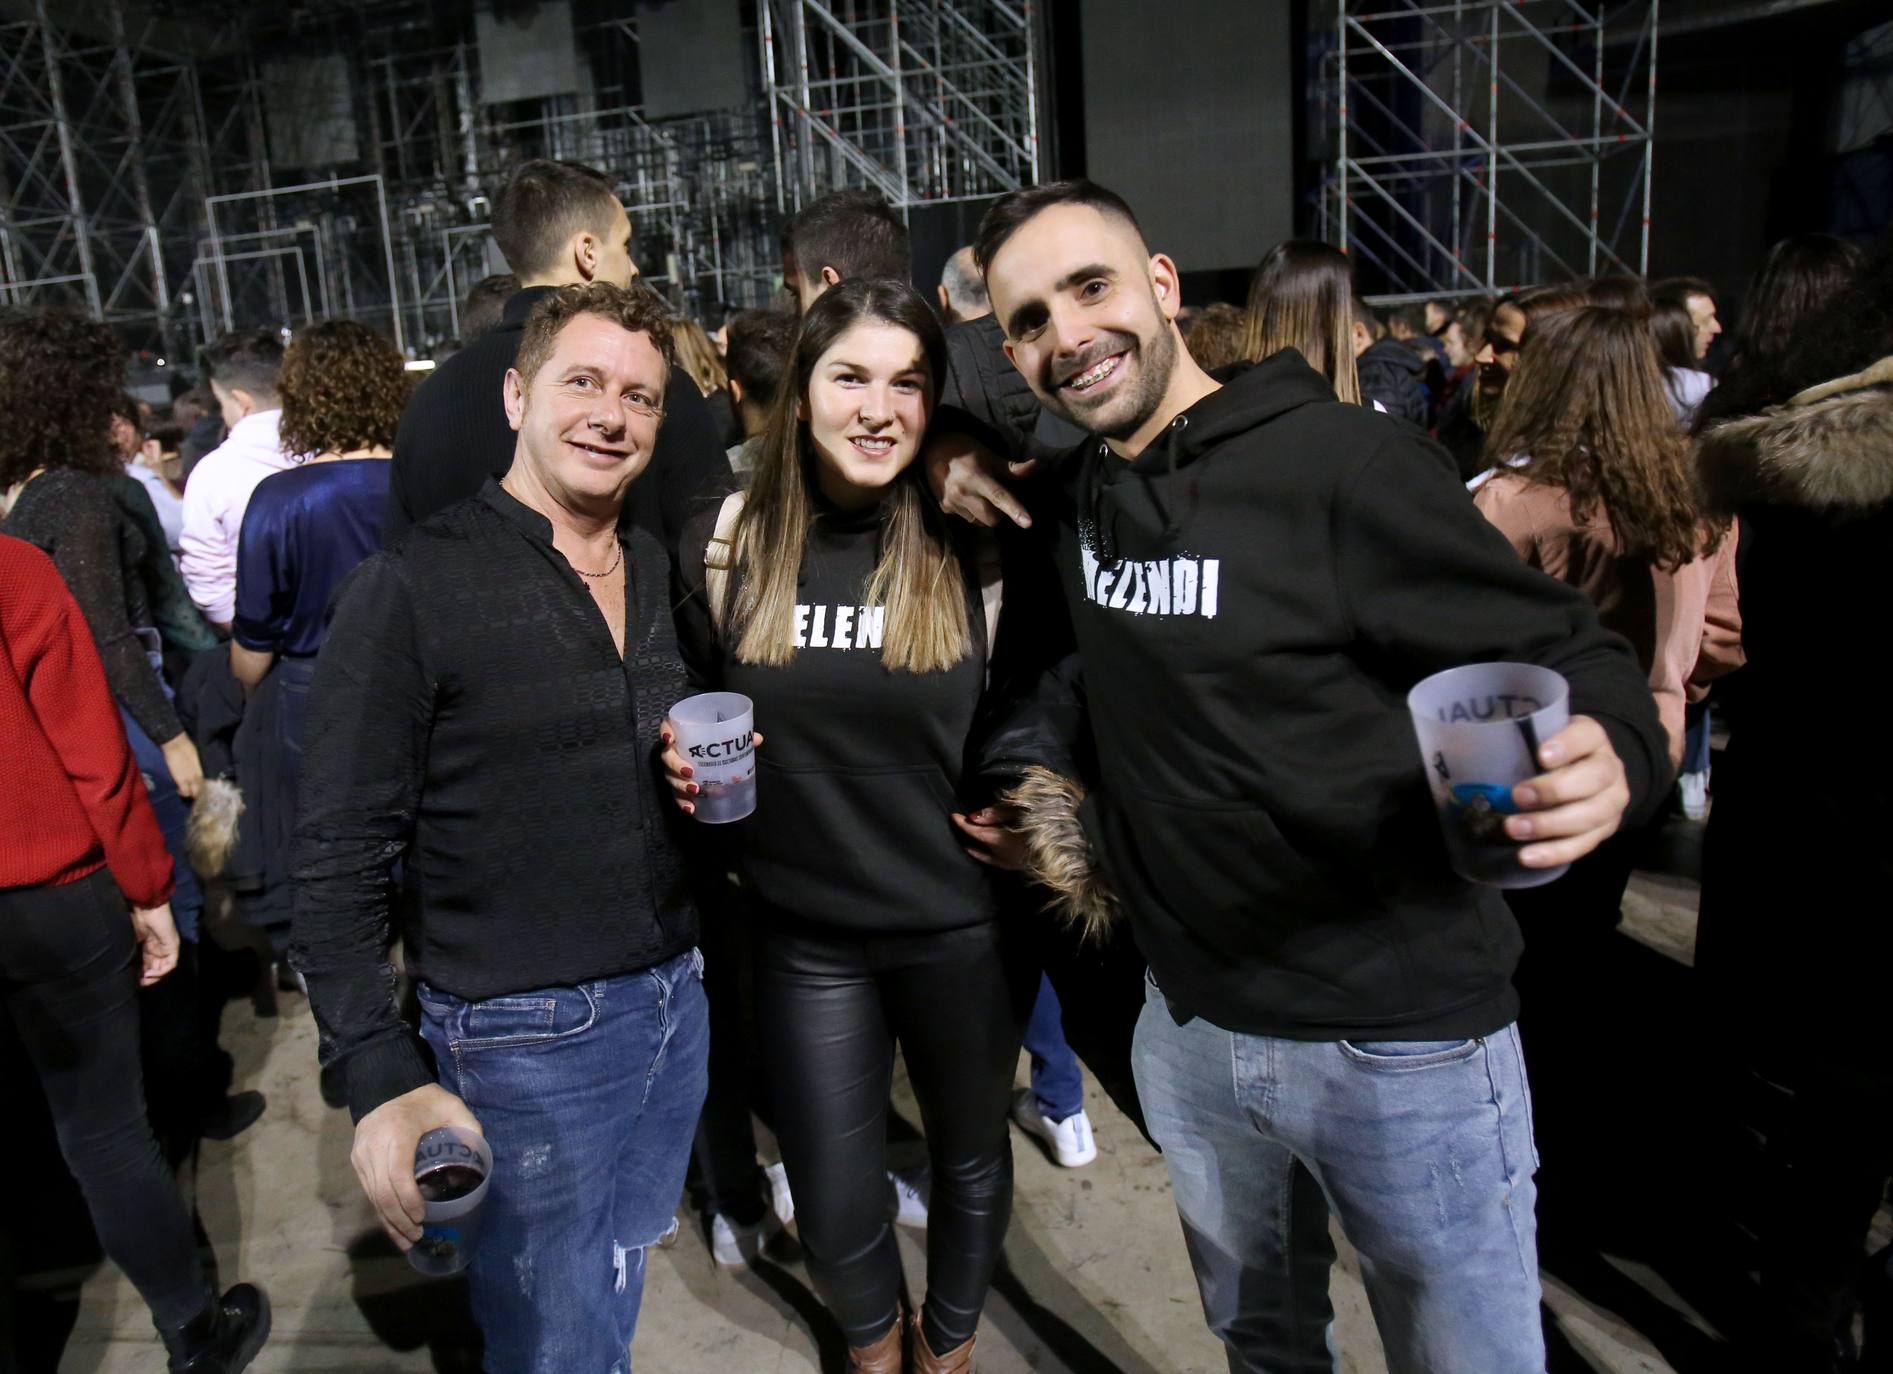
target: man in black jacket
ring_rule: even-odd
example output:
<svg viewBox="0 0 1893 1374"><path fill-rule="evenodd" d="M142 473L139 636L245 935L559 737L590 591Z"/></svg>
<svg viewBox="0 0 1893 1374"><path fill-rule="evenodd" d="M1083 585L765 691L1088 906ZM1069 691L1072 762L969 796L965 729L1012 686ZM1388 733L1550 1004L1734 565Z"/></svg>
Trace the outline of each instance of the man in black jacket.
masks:
<svg viewBox="0 0 1893 1374"><path fill-rule="evenodd" d="M314 681L294 863L293 962L306 976L325 1068L340 1075L356 1125L352 1162L389 1235L404 1249L422 1238L423 1203L412 1174L417 1140L436 1126L475 1129L490 1141L495 1166L469 1273L490 1369L548 1374L624 1368L642 1288L645 1250L670 1227L705 1086L708 1032L695 913L654 761L662 719L686 690L669 603L668 555L654 535L620 520L626 492L652 459L669 366L668 311L651 292L597 283L552 292L528 316L504 398L518 448L504 480L416 525L400 543L366 560L342 587ZM402 933L422 1012L421 1037L400 1018L387 956L397 858L416 902Z"/></svg>
<svg viewBox="0 0 1893 1374"><path fill-rule="evenodd" d="M519 280L519 289L506 301L499 323L441 364L407 404L395 440L384 539L390 545L411 525L479 491L488 479L504 475L513 459L515 438L502 406L502 390L528 315L538 302L560 286L598 281L628 287L639 273L632 256L633 230L624 207L601 172L573 163L534 159L517 167L494 200L493 237ZM636 488L629 508L632 519L673 546L699 499L721 495L729 476L717 424L700 392L682 371L672 371L664 399L665 424L649 477Z"/></svg>
<svg viewBox="0 0 1893 1374"><path fill-rule="evenodd" d="M1163 1148L1208 1318L1238 1371L1330 1370L1326 1285L1297 1280L1330 1261L1329 1208L1355 1246L1392 1367L1486 1374L1544 1369L1534 1218L1536 1161L1511 982L1520 935L1497 891L1460 880L1449 868L1403 697L1421 677L1468 661L1526 660L1567 678L1573 722L1537 751L1546 772L1514 788L1505 825L1526 868L1552 868L1589 852L1668 785L1666 747L1642 671L1581 595L1525 567L1466 500L1444 454L1411 428L1335 399L1331 386L1292 352L1210 377L1192 363L1174 324L1180 283L1174 263L1148 250L1127 205L1105 189L1080 181L1014 192L987 213L977 247L1008 354L1043 403L1093 435L1052 473L1041 511L1074 621L1100 781L1083 805L1084 826L1151 968L1134 1056L1150 1132Z"/></svg>

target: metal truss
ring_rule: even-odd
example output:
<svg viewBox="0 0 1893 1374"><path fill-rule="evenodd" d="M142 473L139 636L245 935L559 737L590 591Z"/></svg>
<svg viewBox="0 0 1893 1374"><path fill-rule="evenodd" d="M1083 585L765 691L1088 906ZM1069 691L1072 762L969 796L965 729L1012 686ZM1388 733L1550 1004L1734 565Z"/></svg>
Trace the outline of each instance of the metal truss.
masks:
<svg viewBox="0 0 1893 1374"><path fill-rule="evenodd" d="M772 207L776 200L760 97L746 108L650 122L636 103L637 24L604 4L576 36L589 68L580 92L493 107L483 102L471 31L414 23L430 9L391 1L329 8L343 19L309 46L346 62L346 78L326 89L286 90L247 40L205 45L201 59L159 49L161 29L135 0L31 0L26 19L0 24L0 304L77 307L115 324L132 348L182 358L222 330L344 316L375 324L417 355L460 335L459 302L473 282L501 265L490 245L488 192L519 159L544 156L585 161L610 175L634 220L645 277L683 311L708 315L721 303L766 305L778 267ZM353 145L315 167L288 165L279 139L327 118L353 131Z"/></svg>
<svg viewBox="0 0 1893 1374"><path fill-rule="evenodd" d="M1340 0L1332 42L1320 56L1314 86L1332 137L1332 163L1320 191L1318 222L1323 237L1358 255L1380 301L1491 293L1542 281L1647 270L1659 0Z"/></svg>
<svg viewBox="0 0 1893 1374"><path fill-rule="evenodd" d="M0 26L0 302L77 307L125 328L135 347L175 354L184 342L177 291L180 244L188 243L194 209L208 189L201 95L190 63L145 47L117 0L60 6L55 23L46 0L36 0L33 18Z"/></svg>
<svg viewBox="0 0 1893 1374"><path fill-rule="evenodd" d="M985 198L1034 183L1039 177L1036 28L1029 0L757 0L763 79L768 98L779 210L788 211L830 188L857 186L878 190L897 208Z"/></svg>

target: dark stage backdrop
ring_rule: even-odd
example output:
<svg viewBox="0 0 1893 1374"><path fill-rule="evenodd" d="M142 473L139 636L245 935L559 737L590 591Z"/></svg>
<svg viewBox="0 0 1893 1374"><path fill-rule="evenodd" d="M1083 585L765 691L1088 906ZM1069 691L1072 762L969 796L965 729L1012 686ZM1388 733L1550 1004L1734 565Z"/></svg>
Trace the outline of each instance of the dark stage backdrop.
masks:
<svg viewBox="0 0 1893 1374"><path fill-rule="evenodd" d="M1292 49L1291 0L1162 0L1086 0L1082 8L1082 71L1086 175L1124 195L1138 215L1153 249L1167 253L1189 274L1253 267L1267 249L1292 234L1295 219L1294 190L1296 67L1302 57Z"/></svg>

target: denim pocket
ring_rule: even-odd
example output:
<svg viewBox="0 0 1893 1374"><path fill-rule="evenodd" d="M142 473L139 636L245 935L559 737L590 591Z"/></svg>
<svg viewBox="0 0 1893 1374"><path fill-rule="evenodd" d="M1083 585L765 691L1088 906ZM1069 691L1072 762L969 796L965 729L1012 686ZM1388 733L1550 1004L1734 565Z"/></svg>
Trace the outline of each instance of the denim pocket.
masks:
<svg viewBox="0 0 1893 1374"><path fill-rule="evenodd" d="M1416 1071L1459 1063L1473 1057L1485 1044L1482 1038L1455 1040L1413 1041L1339 1041L1339 1049L1344 1058L1359 1066L1377 1071L1395 1073Z"/></svg>
<svg viewBox="0 0 1893 1374"><path fill-rule="evenodd" d="M526 1046L560 1040L589 1030L598 1018L597 1000L590 988L578 987L459 1003L456 1013L449 1018L449 1042L454 1052Z"/></svg>

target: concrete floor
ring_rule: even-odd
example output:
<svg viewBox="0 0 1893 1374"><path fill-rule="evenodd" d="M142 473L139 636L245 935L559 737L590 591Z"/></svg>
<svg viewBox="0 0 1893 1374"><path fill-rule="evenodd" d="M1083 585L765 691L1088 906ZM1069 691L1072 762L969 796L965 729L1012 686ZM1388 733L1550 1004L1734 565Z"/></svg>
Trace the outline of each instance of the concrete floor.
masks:
<svg viewBox="0 0 1893 1374"><path fill-rule="evenodd" d="M275 1304L275 1336L253 1368L260 1374L478 1370L467 1344L463 1290L418 1279L380 1236L347 1162L350 1134L346 1113L326 1109L317 1092L314 1025L304 1002L292 993L275 1020L258 1020L240 1003L226 1017L225 1041L238 1060L239 1083L268 1093L268 1115L234 1143L205 1145L195 1177L197 1201L226 1279L239 1275L265 1283ZM1101 1155L1086 1169L1062 1171L1016 1129L1017 1201L1002 1272L980 1332L980 1368L988 1374L1033 1370L1097 1374L1213 1374L1226 1368L1220 1345L1205 1331L1161 1160L1094 1086L1088 1097ZM797 1265L736 1275L716 1268L698 1231L687 1225L679 1244L654 1256L633 1356L639 1371L839 1371L841 1345ZM1571 1266L1588 1298L1548 1273L1546 1306L1555 1315L1552 1370L1657 1371L1743 1367L1712 1329L1653 1269L1613 1256ZM109 1265L90 1279L61 1374L127 1374L155 1369L159 1358L142 1304ZM1695 891L1689 879L1640 873L1628 902L1626 927L1644 948L1680 964L1693 952ZM1386 1368L1352 1256L1343 1242L1333 1284L1341 1370L1373 1374ZM925 1269L920 1234L901 1232L909 1282L918 1288ZM1673 1365L1637 1326L1656 1333L1666 1351L1696 1356ZM895 1099L909 1120L919 1120L902 1082Z"/></svg>

